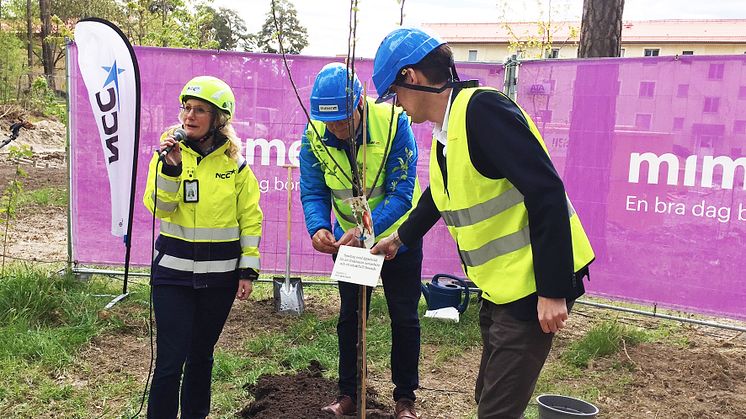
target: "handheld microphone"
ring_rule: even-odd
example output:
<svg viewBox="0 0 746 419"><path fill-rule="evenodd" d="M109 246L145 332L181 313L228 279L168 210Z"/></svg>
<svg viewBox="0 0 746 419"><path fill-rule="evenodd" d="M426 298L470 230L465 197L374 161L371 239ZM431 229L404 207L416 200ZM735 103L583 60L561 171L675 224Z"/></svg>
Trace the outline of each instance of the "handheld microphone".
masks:
<svg viewBox="0 0 746 419"><path fill-rule="evenodd" d="M178 128L174 130L173 137L177 142L182 142L186 140L187 139L187 135L184 129L180 128ZM173 145L166 147L160 154L160 159L164 159L166 155L170 152L171 152L174 147L174 145Z"/></svg>

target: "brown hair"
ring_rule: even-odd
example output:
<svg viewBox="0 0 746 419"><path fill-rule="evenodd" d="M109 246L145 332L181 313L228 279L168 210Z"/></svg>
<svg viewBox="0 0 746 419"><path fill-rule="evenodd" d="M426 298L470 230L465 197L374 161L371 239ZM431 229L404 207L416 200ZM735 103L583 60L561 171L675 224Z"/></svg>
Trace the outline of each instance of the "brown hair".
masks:
<svg viewBox="0 0 746 419"><path fill-rule="evenodd" d="M451 68L454 64L452 51L447 44L443 44L433 50L429 53L417 63L408 67L421 71L430 83L438 85L446 82L452 79ZM404 76L400 74L395 81L400 81Z"/></svg>

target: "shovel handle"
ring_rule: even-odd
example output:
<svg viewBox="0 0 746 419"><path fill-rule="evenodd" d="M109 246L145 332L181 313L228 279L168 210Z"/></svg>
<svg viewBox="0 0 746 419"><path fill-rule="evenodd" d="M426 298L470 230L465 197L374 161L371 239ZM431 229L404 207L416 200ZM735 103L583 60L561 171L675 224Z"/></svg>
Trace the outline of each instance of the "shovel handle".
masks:
<svg viewBox="0 0 746 419"><path fill-rule="evenodd" d="M290 259L291 237L291 221L292 213L291 215L292 203L292 170L294 166L290 165L287 165L287 182L286 186L287 190L287 205L286 232L287 236L286 240L286 276L285 281L289 287L290 269Z"/></svg>
<svg viewBox="0 0 746 419"><path fill-rule="evenodd" d="M292 198L292 172L293 166L289 165L287 167L287 240L289 244L291 237L291 220Z"/></svg>

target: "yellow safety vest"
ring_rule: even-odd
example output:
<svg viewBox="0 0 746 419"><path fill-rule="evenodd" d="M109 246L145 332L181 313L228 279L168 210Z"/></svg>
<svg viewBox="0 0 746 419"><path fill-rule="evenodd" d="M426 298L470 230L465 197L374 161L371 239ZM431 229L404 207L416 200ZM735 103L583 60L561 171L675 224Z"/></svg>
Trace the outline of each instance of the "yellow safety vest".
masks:
<svg viewBox="0 0 746 419"><path fill-rule="evenodd" d="M468 276L483 292L484 298L497 304L506 304L536 292L533 258L529 232L528 213L524 204L524 196L506 179L490 179L480 174L473 165L469 153L466 125L466 110L473 93L486 88L467 88L460 91L451 106L448 122L446 167L448 179L448 192L444 187L443 177L437 159L437 140L433 140L429 166L431 191L434 202L458 246L464 269ZM578 217L568 199L568 209L571 227L574 268L576 272L594 259L594 253ZM532 133L547 154L547 149L537 128L526 112L521 109Z"/></svg>
<svg viewBox="0 0 746 419"><path fill-rule="evenodd" d="M365 153L365 175L366 195L371 196L368 200L371 211L383 202L385 195L386 162L384 158L392 148L392 144L387 144L389 137L389 125L392 124L389 142L393 143L396 136L399 117L403 110L399 107L394 107L393 117L390 104L376 104L374 99L367 99L368 118L367 123L369 136ZM353 177L346 150L325 146L312 128L306 134L312 151L321 164L326 184L330 189L333 197L333 211L344 232L357 225L350 207L344 200L353 197L352 183L345 176ZM376 231L376 241L393 233L406 219L411 209L385 231L381 232ZM415 178L415 186L412 199L412 209L416 206L421 194L419 183ZM322 121L311 121L319 134L323 139L326 129ZM359 168L363 166L363 149L359 146L356 160ZM402 167L402 173L407 173L407 167Z"/></svg>

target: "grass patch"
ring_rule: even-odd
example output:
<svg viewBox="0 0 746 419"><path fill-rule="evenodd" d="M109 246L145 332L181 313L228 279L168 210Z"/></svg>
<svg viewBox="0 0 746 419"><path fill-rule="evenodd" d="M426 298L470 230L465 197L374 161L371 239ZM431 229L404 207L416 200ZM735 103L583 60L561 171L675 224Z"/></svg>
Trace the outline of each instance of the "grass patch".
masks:
<svg viewBox="0 0 746 419"><path fill-rule="evenodd" d="M606 356L617 352L625 345L632 346L651 339L646 331L621 324L616 319L605 321L596 325L586 333L584 337L577 341L573 342L561 356L562 360L573 367L583 368L587 367L590 360L594 358Z"/></svg>
<svg viewBox="0 0 746 419"><path fill-rule="evenodd" d="M18 265L12 265L0 280L0 342L0 359L14 358L29 361L38 361L52 369L58 369L67 363L76 349L105 327L105 323L99 320L97 314L101 303L90 297L90 291L99 287L95 284L82 284L69 275L62 276Z"/></svg>
<svg viewBox="0 0 746 419"><path fill-rule="evenodd" d="M0 374L3 378L3 384L0 388L0 410L4 417L47 417L52 405L53 411L61 417L82 418L109 414L122 408L122 394L131 394L134 400L140 383L126 373L109 382L100 382L95 379L96 373L76 358L80 348L94 337L107 330L115 330L124 323L115 314L103 320L98 316L108 297L99 297L117 293L120 283L97 277L88 281L79 281L71 275L64 275L21 264L6 266L5 274L0 279ZM138 305L142 290L133 293L133 300L127 304ZM135 312L147 311L136 307Z"/></svg>
<svg viewBox="0 0 746 419"><path fill-rule="evenodd" d="M69 197L67 189L63 188L56 188L47 187L28 191L25 190L19 195L17 204L19 208L35 205L42 206L63 207L67 206Z"/></svg>

